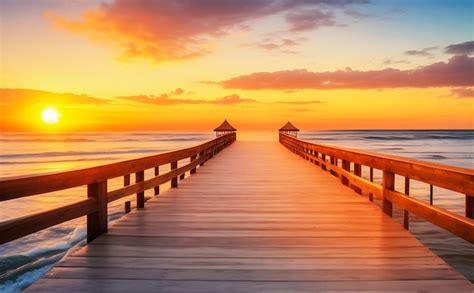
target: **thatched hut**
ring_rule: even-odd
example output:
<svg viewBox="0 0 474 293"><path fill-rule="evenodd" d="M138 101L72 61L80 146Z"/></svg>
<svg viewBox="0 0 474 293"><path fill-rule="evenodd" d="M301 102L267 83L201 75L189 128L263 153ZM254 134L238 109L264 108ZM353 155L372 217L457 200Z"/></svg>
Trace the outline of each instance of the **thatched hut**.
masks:
<svg viewBox="0 0 474 293"><path fill-rule="evenodd" d="M284 133L292 136L297 137L297 135L299 131L299 129L294 126L289 120L284 126L279 129L280 134L281 133Z"/></svg>

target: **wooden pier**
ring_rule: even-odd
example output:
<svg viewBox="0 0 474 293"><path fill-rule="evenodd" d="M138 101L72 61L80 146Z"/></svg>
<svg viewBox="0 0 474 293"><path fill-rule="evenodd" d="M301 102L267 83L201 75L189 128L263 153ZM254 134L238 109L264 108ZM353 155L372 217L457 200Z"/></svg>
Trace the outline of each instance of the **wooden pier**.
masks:
<svg viewBox="0 0 474 293"><path fill-rule="evenodd" d="M433 175L423 175L426 182L468 194L473 191L472 170L425 164L412 160L410 169L395 157L379 156L366 161L367 152L354 155L351 151L310 144L280 133L280 142L234 142L236 134L226 134L206 144L179 152L165 154L120 165L121 173L107 165L100 171L83 171L81 178L73 180L79 174L49 175L0 182L1 200L89 184L89 197L74 211L69 207L0 224L0 239L3 243L78 216L88 215L88 245L74 251L43 278L31 286L28 291L55 292L151 292L289 292L348 291L404 291L473 292L474 286L416 239L410 232L390 218L393 203L473 243L472 197L466 194L466 215L458 215L402 195L394 189L393 178L395 173L417 178L415 174L424 174L425 168L436 167L438 171ZM107 202L135 193L140 208L119 219L111 227L107 226ZM383 170L385 184L381 186L361 177L360 165ZM142 190L154 188L171 179L173 188L144 203ZM140 174L146 168L153 168L170 162L172 171L149 179ZM123 175L127 186L115 191L107 191L107 179ZM360 194L368 191L372 197L381 197L383 210ZM178 168L176 161L189 158L189 164ZM397 164L380 165L382 160L398 160ZM130 173L136 173L136 184L130 185ZM49 182L37 191L31 191L40 182ZM192 175L181 181L177 178L185 172ZM64 182L48 176L66 176ZM451 183L443 183L443 176L450 176ZM31 229L31 222L40 226Z"/></svg>

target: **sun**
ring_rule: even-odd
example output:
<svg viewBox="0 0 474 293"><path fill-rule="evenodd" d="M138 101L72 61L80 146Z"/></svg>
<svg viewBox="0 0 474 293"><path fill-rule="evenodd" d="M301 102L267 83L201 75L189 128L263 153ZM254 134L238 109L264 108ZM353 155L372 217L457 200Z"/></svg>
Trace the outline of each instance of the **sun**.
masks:
<svg viewBox="0 0 474 293"><path fill-rule="evenodd" d="M59 122L59 113L55 108L51 108L51 107L43 110L42 114L41 112L41 117L44 122L48 124L55 124Z"/></svg>

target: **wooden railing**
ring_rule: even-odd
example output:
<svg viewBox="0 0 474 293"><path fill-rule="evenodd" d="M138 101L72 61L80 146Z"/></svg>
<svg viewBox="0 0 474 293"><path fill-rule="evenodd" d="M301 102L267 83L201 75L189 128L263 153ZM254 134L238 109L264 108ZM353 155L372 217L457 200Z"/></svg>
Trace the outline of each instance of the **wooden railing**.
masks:
<svg viewBox="0 0 474 293"><path fill-rule="evenodd" d="M293 152L310 161L340 178L342 184L352 187L360 195L364 190L372 202L374 196L381 200L383 210L387 215L392 216L393 203L404 210L404 226L407 230L409 226L409 212L442 228L474 244L474 170L431 163L396 156L384 155L377 153L319 144L303 141L289 135L280 133L279 139L281 143ZM465 216L461 215L433 205L433 185L463 194L465 198ZM427 183L430 187L430 203L409 196L411 179ZM403 193L395 190L395 175L403 176L405 185ZM381 185L373 182L374 168L383 172ZM362 166L369 167L369 179L362 178Z"/></svg>
<svg viewBox="0 0 474 293"><path fill-rule="evenodd" d="M178 178L183 179L185 172L195 173L198 165L202 165L209 159L236 140L236 134L232 133L217 138L197 146L147 157L84 169L53 174L14 179L0 179L0 201L12 200L20 198L83 186L87 185L87 198L72 204L26 216L5 221L0 223L0 244L8 242L44 229L83 216L87 216L87 238L88 242L108 231L108 218L107 205L111 202L136 193L137 209L144 208L145 204L144 191L153 188L155 195L159 193L159 186L170 181L173 188L178 187ZM124 177L124 188L108 191L107 180L119 177ZM170 163L170 171L161 175L159 167ZM154 169L154 177L145 180L145 173L146 169ZM188 158L191 159L189 163L178 168L178 161ZM130 184L130 174L135 174L135 184ZM130 201L125 204L125 210L130 210Z"/></svg>

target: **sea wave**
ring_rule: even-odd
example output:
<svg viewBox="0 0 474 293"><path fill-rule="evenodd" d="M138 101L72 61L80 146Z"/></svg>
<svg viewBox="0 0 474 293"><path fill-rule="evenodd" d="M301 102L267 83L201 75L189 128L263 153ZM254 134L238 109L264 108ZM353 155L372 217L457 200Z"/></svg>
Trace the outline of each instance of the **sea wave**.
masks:
<svg viewBox="0 0 474 293"><path fill-rule="evenodd" d="M435 154L431 155L427 155L420 158L422 159L435 160L443 160L448 159L450 158L441 155Z"/></svg>
<svg viewBox="0 0 474 293"><path fill-rule="evenodd" d="M458 135L420 135L392 136L379 135L373 136L375 135L367 136L362 136L363 139L370 140L389 140L393 141L400 140L430 140L434 139L445 140L473 140L474 136L472 135L466 134L460 135L462 134Z"/></svg>
<svg viewBox="0 0 474 293"><path fill-rule="evenodd" d="M161 151L157 149L134 149L125 151L116 150L112 150L90 151L72 151L50 152L27 153L17 154L1 154L0 159L9 158L24 158L53 157L74 156L99 155L122 154L130 154L153 153L157 153Z"/></svg>
<svg viewBox="0 0 474 293"><path fill-rule="evenodd" d="M52 267L54 263L62 259L71 248L79 244L85 243L86 233L86 227L83 225L74 229L65 237L60 241L53 245L49 243L39 244L39 247L33 249L19 254L10 255L0 258L0 292L16 292L27 287L38 279Z"/></svg>
<svg viewBox="0 0 474 293"><path fill-rule="evenodd" d="M54 160L50 160L30 161L0 161L0 165L13 165L32 164L36 164L53 163L57 163L76 162L97 161L108 161L117 160L120 158L112 157L99 157L97 158L86 158L74 159Z"/></svg>
<svg viewBox="0 0 474 293"><path fill-rule="evenodd" d="M95 142L97 141L93 139L75 138L41 138L21 139L23 138L17 139L10 139L0 138L0 142L13 142L11 143L20 142Z"/></svg>

